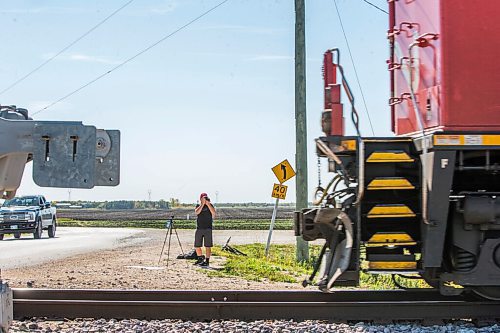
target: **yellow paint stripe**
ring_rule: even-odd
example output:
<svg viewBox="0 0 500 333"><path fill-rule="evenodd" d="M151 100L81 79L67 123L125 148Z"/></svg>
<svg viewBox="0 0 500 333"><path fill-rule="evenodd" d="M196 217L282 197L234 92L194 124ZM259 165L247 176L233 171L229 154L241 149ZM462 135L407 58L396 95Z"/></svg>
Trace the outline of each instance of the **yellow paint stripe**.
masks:
<svg viewBox="0 0 500 333"><path fill-rule="evenodd" d="M470 146L500 146L500 135L472 134L457 135L441 134L437 134L433 136L433 142L435 146L463 146L461 145Z"/></svg>
<svg viewBox="0 0 500 333"><path fill-rule="evenodd" d="M379 152L374 152L370 155L366 161L370 163L378 163L395 162L393 163L400 162L412 162L414 161L406 152L402 151L381 151Z"/></svg>
<svg viewBox="0 0 500 333"><path fill-rule="evenodd" d="M342 140L341 143L341 145L345 150L350 151L355 151L356 149L357 144L356 140Z"/></svg>
<svg viewBox="0 0 500 333"><path fill-rule="evenodd" d="M367 247L378 247L391 246L416 245L416 241L413 240L411 236L404 232L394 233L386 233L380 232L375 234L370 238L366 244Z"/></svg>
<svg viewBox="0 0 500 333"><path fill-rule="evenodd" d="M407 179L400 177L390 177L392 178L386 177L388 178L378 178L374 179L368 184L367 189L370 190L405 190L416 189Z"/></svg>
<svg viewBox="0 0 500 333"><path fill-rule="evenodd" d="M376 243L366 243L366 245L365 246L370 248L379 247L387 247L406 246L413 246L417 244L418 243L414 241L412 242L396 242Z"/></svg>
<svg viewBox="0 0 500 333"><path fill-rule="evenodd" d="M380 139L363 139L364 142L377 142L381 143L398 142L409 142L414 140L411 138L400 138L398 139L386 139L388 140Z"/></svg>
<svg viewBox="0 0 500 333"><path fill-rule="evenodd" d="M400 270L416 269L418 263L414 262L387 262L377 261L373 261L368 264L369 269L386 270L395 270L402 269Z"/></svg>
<svg viewBox="0 0 500 333"><path fill-rule="evenodd" d="M369 212L367 216L369 218L386 218L409 217L416 217L415 213L407 206L403 204L396 205L377 205L372 208Z"/></svg>

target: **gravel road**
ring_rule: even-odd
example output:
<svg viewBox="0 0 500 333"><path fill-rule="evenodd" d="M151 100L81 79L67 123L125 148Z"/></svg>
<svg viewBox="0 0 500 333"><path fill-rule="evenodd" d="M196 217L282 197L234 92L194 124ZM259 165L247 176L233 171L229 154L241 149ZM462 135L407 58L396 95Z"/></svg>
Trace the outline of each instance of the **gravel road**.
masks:
<svg viewBox="0 0 500 333"><path fill-rule="evenodd" d="M30 235L25 235L20 239L14 239L12 235L6 235L5 239L0 242L0 269L7 269L25 267L90 252L94 252L112 248L150 242L160 236L165 236L165 231L161 230L114 228L94 228L58 227L56 238L49 238L45 233L42 239L36 240ZM214 244L224 244L231 237L230 244L266 243L269 232L264 230L246 231L224 230L214 230ZM291 244L296 241L292 231L278 230L273 232L272 243L277 244ZM193 241L194 230L178 229L178 234L184 249L190 249ZM177 238L173 232L172 244L178 245Z"/></svg>
<svg viewBox="0 0 500 333"><path fill-rule="evenodd" d="M171 240L170 259L167 266L167 246L160 262L158 262L166 234L165 230L145 229L123 229L99 228L99 232L121 234L122 230L133 231L131 235L116 243L114 247L76 255L62 259L55 259L47 263L2 270L2 277L9 282L11 287L64 288L171 289L295 289L302 288L299 284L247 281L237 277L210 277L206 270L193 266L190 261L174 259L181 251L175 233ZM215 230L214 235L215 244L224 244L230 236L232 245L260 242L265 242L267 238L267 231L249 231ZM195 230L178 230L179 237L184 251L191 249ZM295 238L292 231L276 231L273 235L273 243L295 243ZM212 270L221 269L225 258L214 256L211 261ZM87 228L67 228L77 231ZM16 240L5 244L15 244ZM65 252L63 247L58 251ZM35 255L43 256L42 252Z"/></svg>

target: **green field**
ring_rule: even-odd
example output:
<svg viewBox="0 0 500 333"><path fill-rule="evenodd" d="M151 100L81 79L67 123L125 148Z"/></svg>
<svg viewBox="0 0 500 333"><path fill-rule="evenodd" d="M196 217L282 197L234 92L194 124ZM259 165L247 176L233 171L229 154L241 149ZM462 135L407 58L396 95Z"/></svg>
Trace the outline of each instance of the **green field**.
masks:
<svg viewBox="0 0 500 333"><path fill-rule="evenodd" d="M61 218L58 221L58 226L73 227L113 227L120 228L124 227L135 228L152 228L163 229L165 226L165 220L134 220L124 221L102 220L84 221ZM237 220L216 220L214 223L214 228L218 230L269 230L270 220L266 219L239 219ZM276 230L293 230L293 221L290 219L277 219L274 228ZM196 229L196 220L174 220L177 229Z"/></svg>

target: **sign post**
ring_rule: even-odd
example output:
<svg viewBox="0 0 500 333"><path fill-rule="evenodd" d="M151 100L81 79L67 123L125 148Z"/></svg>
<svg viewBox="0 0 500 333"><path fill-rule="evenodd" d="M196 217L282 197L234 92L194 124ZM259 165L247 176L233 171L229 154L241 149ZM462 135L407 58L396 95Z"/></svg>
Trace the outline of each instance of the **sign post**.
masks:
<svg viewBox="0 0 500 333"><path fill-rule="evenodd" d="M271 224L270 224L268 237L265 252L265 256L268 257L269 253L271 239L276 217L279 198L276 198L276 203L275 201L274 209L272 215Z"/></svg>
<svg viewBox="0 0 500 333"><path fill-rule="evenodd" d="M275 175L280 183L278 184L273 184L272 197L276 199L272 215L266 247L265 252L265 256L268 257L272 235L276 218L278 205L280 199L286 199L287 186L282 184L286 181L295 176L295 172L290 164L287 159L272 168L272 170Z"/></svg>

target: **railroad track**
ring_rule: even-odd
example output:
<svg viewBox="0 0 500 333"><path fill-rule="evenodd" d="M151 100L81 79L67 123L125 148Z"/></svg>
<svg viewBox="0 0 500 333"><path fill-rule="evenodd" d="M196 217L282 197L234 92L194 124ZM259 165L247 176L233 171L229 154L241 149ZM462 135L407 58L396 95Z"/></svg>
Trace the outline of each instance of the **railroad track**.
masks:
<svg viewBox="0 0 500 333"><path fill-rule="evenodd" d="M331 294L309 291L209 291L187 290L94 290L14 289L14 318L19 319L31 317L64 318L100 318L173 319L196 320L231 319L249 320L268 319L322 320L337 321L373 321L386 322L396 320L421 320L430 322L457 319L500 320L500 302L470 300L456 296L442 296L434 290L412 291L340 291Z"/></svg>

